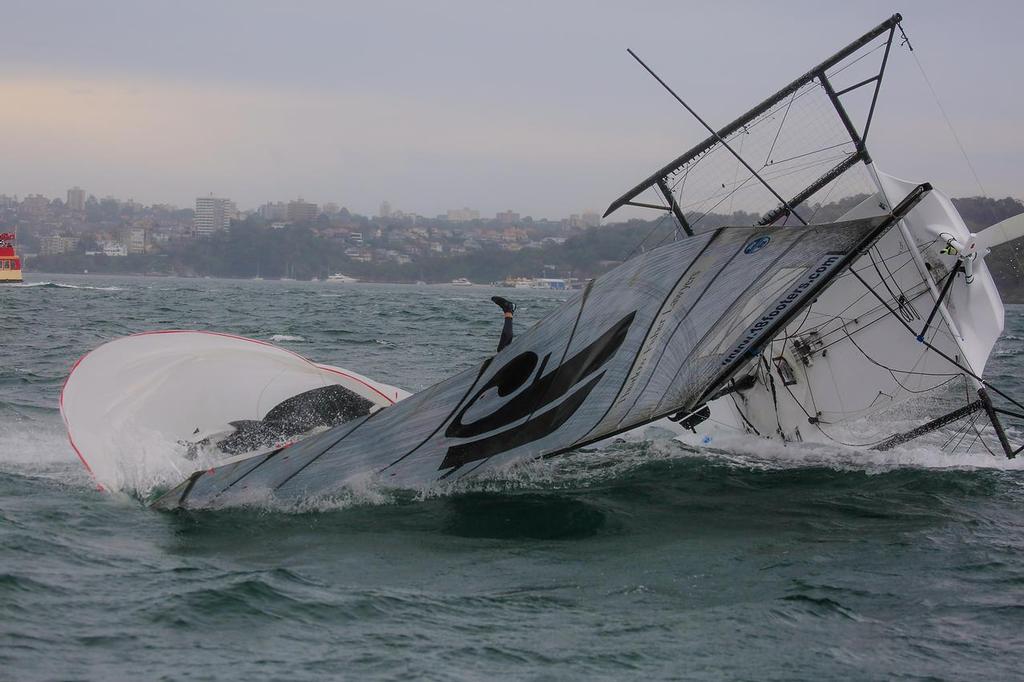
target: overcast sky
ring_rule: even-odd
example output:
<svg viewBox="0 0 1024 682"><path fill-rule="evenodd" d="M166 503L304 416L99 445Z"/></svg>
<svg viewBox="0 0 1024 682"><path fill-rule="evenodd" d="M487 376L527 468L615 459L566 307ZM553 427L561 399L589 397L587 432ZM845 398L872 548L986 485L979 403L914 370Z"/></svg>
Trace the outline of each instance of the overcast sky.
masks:
<svg viewBox="0 0 1024 682"><path fill-rule="evenodd" d="M320 203L332 201L361 213L374 213L383 198L399 209L432 215L466 205L487 215L508 208L537 217L557 218L589 208L602 210L622 192L703 137L701 129L624 51L632 46L708 121L719 126L897 11L989 195L1024 197L1023 58L1018 35L1024 23L1024 2L758 2L673 0L664 2L462 2L218 2L58 2L5 0L0 5L0 193L61 196L75 184L93 194L190 206L196 196L212 193L234 199L243 208L299 196ZM931 181L955 196L980 194L909 52L894 48L872 135L871 148L880 167L903 178Z"/></svg>

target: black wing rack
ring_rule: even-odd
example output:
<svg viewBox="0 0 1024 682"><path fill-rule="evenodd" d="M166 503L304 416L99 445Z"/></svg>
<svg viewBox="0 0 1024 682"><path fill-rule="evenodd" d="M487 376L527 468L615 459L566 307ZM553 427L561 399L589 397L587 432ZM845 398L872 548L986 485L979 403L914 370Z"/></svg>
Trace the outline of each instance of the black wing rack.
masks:
<svg viewBox="0 0 1024 682"><path fill-rule="evenodd" d="M803 223L813 222L818 208L827 200L876 191L866 168L871 160L866 143L892 43L902 18L895 14L722 128L713 130L634 53L630 52L712 135L641 182L610 205L605 217L625 205L653 209L672 214L686 233L692 235L702 221L704 229L716 226L710 215L730 215L738 209L759 216L758 225L770 225L786 221L791 216ZM864 114L860 130L853 122L855 114ZM849 172L859 167L864 170L857 179ZM654 199L644 201L647 192L652 192Z"/></svg>

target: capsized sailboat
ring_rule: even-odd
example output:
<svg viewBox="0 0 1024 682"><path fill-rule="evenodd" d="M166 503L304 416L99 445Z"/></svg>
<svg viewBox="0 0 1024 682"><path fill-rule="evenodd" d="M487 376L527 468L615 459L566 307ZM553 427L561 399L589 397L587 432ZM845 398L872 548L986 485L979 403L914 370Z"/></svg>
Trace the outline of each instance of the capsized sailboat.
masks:
<svg viewBox="0 0 1024 682"><path fill-rule="evenodd" d="M722 429L782 440L839 440L838 427L960 380L966 389L966 404L911 431L853 444L883 449L957 420L966 420L980 439L996 440L1008 456L1016 453L999 417L1015 414L1004 406L1014 401L984 379L985 364L1002 327L1004 309L983 259L987 249L1024 233L1024 218L971 235L947 198L928 184L904 182L877 170L865 144L886 64L901 18L895 15L725 127L662 168L611 205L609 213L627 205L662 211L669 225L656 244L597 279L493 357L414 396L346 409L299 436L283 430L278 418L297 414L295 397L316 394L336 378L295 366L302 386L274 385L271 397L248 406L240 419L229 401L214 401L208 413L186 414L175 429L187 452L213 444L222 456L243 436L237 450L256 445L255 451L185 462L181 483L155 500L154 507L201 509L273 501L290 504L333 495L369 477L386 486L416 488L507 467L526 460L563 453L655 421L673 424L686 436L705 443ZM152 401L145 414L161 414L160 395L171 376L162 361L145 366L158 380L141 382ZM198 372L217 365L217 353L189 354L184 347L183 364ZM75 370L64 392L80 388L77 405L88 404L93 380L78 382ZM720 211L753 213L755 225L737 226L722 222ZM854 97L864 93L862 126L853 124ZM255 395L278 374L253 375ZM826 215L830 204L844 206L845 216ZM205 414L209 423L190 432L192 422ZM881 62L860 75L872 54ZM979 415L988 417L989 426L974 423Z"/></svg>
<svg viewBox="0 0 1024 682"><path fill-rule="evenodd" d="M771 342L764 344L735 377L706 403L670 417L681 427L682 439L706 444L722 433L743 433L784 441L810 440L885 449L959 420L967 437L955 441L966 448L995 441L995 448L1012 458L1020 449L1011 445L1000 417L1020 418L1024 408L984 378L986 363L1003 326L1003 305L984 258L992 247L1024 235L1024 215L972 235L947 196L935 189L907 212ZM634 53L634 57L709 131L710 136L651 175L611 204L605 216L627 205L656 210L675 223L667 238L695 239L717 219L715 211L740 209L756 217L757 224L783 232L809 224L884 215L917 185L879 171L866 144L894 39L911 49L897 13L720 129L712 129ZM906 433L851 436L845 426L941 388L957 389L964 398L962 406ZM823 215L823 209L846 205L848 209L841 217Z"/></svg>

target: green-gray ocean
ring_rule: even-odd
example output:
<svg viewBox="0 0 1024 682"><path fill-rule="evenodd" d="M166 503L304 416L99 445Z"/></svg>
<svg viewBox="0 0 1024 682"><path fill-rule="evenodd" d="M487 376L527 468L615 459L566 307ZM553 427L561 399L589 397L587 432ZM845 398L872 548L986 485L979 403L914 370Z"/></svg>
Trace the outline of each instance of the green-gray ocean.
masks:
<svg viewBox="0 0 1024 682"><path fill-rule="evenodd" d="M755 443L734 452L692 452L667 439L615 444L433 496L366 490L320 509L295 514L261 508L181 515L148 510L136 497L97 492L67 443L57 405L61 382L78 356L114 337L149 329L191 328L223 331L261 339L415 392L491 354L501 325L488 288L71 276L33 276L32 286L0 288L0 680L617 679L1022 679L1024 673L1024 465L981 454L952 456L918 445L883 454L807 445L787 447ZM992 359L991 376L1013 394L1024 390L1024 307L1008 307L1006 332ZM520 330L557 305L565 293L505 289L518 300Z"/></svg>

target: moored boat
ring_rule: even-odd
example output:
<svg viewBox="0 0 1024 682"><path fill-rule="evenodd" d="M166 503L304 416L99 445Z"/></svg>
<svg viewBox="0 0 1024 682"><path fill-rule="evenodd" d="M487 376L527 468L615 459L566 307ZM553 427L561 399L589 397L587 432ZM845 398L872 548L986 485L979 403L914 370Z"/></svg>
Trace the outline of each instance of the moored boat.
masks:
<svg viewBox="0 0 1024 682"><path fill-rule="evenodd" d="M19 259L14 248L15 236L13 233L0 233L0 283L21 283L23 279L20 257Z"/></svg>

